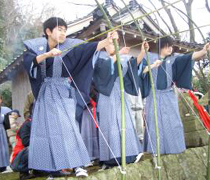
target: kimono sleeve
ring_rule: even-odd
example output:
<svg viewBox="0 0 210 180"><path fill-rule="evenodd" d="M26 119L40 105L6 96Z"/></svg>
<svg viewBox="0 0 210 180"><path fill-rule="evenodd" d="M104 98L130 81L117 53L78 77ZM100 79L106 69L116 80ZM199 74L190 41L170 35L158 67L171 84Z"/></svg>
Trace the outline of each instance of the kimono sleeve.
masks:
<svg viewBox="0 0 210 180"><path fill-rule="evenodd" d="M22 143L24 147L28 147L30 143L30 139L31 125L31 121L25 121L21 127L18 133L18 134L22 141Z"/></svg>
<svg viewBox="0 0 210 180"><path fill-rule="evenodd" d="M99 58L95 64L94 71L93 80L96 88L99 92L100 93L104 94L104 95L108 96L110 95L113 88L116 77L115 74L117 74L113 72L112 65L113 63L111 58L106 60L102 58ZM115 70L117 65L117 64L115 62L114 67Z"/></svg>
<svg viewBox="0 0 210 180"><path fill-rule="evenodd" d="M193 65L192 54L185 54L187 55L178 56L175 60L175 61L172 66L173 80L176 84L177 87L182 88L188 89L192 89L192 83L191 85L192 77L192 71Z"/></svg>
<svg viewBox="0 0 210 180"><path fill-rule="evenodd" d="M141 71L139 71L139 86L141 91L142 97L143 98L147 97L149 94L151 87L150 81L149 72L145 73L143 73L143 71L147 65L147 62L145 58L144 58L139 66L141 67Z"/></svg>
<svg viewBox="0 0 210 180"><path fill-rule="evenodd" d="M69 77L69 71L75 83L74 85L73 83L72 85L73 87L77 86L81 92L82 91L86 96L89 96L90 87L92 79L93 74L92 59L96 50L98 43L99 42L91 42L93 43L89 43L83 44L74 48L68 53L63 57L63 59L65 66L63 64L62 71L62 76L65 77Z"/></svg>
<svg viewBox="0 0 210 180"><path fill-rule="evenodd" d="M132 57L131 58L128 62L128 70L125 76L124 77L124 86L126 93L136 96L138 96L139 87L138 72L138 67L136 58Z"/></svg>
<svg viewBox="0 0 210 180"><path fill-rule="evenodd" d="M35 98L36 99L38 95L39 90L42 82L41 69L40 65L38 65L36 61L36 56L37 56L33 51L29 51L29 50L25 52L23 56L23 63L26 70L29 76L29 78L31 85L32 91Z"/></svg>
<svg viewBox="0 0 210 180"><path fill-rule="evenodd" d="M27 72L31 78L37 78L37 70L39 66L36 60L37 55L32 51L30 51L28 50L25 54L24 52L23 59L24 66Z"/></svg>

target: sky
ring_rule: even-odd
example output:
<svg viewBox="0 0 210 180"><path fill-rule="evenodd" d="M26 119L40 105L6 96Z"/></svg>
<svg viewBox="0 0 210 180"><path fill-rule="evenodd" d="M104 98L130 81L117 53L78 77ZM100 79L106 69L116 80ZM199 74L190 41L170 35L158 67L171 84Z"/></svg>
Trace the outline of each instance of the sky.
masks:
<svg viewBox="0 0 210 180"><path fill-rule="evenodd" d="M84 16L91 12L96 6L96 4L94 0L83 0L79 1L71 0L30 0L31 1L25 0L17 0L19 5L22 9L23 13L26 12L27 14L27 9L29 9L29 7L33 6L33 11L31 11L34 15L35 16L39 15L43 8L44 7L53 7L55 10L55 14L58 16L63 18L68 21L72 21L76 19ZM210 24L210 13L208 13L205 7L205 1L203 0L194 0L192 5L193 19L197 24L199 26ZM187 24L183 21L177 13L177 12L173 11L179 30L184 30L188 29L188 28ZM149 12L154 9L151 5L147 0L137 0L138 3L141 4L146 11ZM210 26L201 29L204 34L205 37L207 37L207 32L210 32ZM151 1L155 4L157 8L162 7L158 0L153 0ZM184 10L184 8L183 3L179 2L175 6L182 10ZM118 6L123 7L122 1L118 0L114 0L114 1ZM197 32L196 37L196 41L202 43L202 41L200 36ZM164 10L159 11L164 18L164 19L168 19L167 15L165 14ZM89 6L75 5L71 3L87 4L95 6L93 7ZM187 39L188 35L189 34L185 33L181 35L183 35L183 39ZM161 28L167 33L167 29L160 23L161 24ZM105 2L105 0L99 0L100 4L101 3ZM170 0L171 3L177 1L175 0ZM129 3L129 0L123 0L127 3Z"/></svg>

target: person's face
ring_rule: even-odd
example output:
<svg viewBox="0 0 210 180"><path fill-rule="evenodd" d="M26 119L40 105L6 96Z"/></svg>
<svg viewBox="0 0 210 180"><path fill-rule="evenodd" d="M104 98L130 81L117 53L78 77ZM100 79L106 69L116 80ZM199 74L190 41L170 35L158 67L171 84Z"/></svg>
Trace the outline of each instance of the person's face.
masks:
<svg viewBox="0 0 210 180"><path fill-rule="evenodd" d="M106 50L109 55L112 56L115 54L115 48L113 44L109 44L109 45L105 47Z"/></svg>
<svg viewBox="0 0 210 180"><path fill-rule="evenodd" d="M16 119L19 117L17 113L16 112L12 112L11 115L12 116Z"/></svg>
<svg viewBox="0 0 210 180"><path fill-rule="evenodd" d="M161 54L165 56L171 55L173 50L173 47L171 46L165 46L165 47L161 49Z"/></svg>
<svg viewBox="0 0 210 180"><path fill-rule="evenodd" d="M53 40L56 44L63 43L66 39L66 34L67 28L66 30L65 26L59 26L55 27L52 31L52 33L48 28L46 31L48 36L48 40L49 39Z"/></svg>
<svg viewBox="0 0 210 180"><path fill-rule="evenodd" d="M0 106L2 103L2 98L0 96Z"/></svg>

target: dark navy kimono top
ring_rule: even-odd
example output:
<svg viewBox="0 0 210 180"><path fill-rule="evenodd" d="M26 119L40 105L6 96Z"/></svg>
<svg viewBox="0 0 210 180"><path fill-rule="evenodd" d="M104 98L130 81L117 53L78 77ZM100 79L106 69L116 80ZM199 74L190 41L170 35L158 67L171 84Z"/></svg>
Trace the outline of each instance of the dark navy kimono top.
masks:
<svg viewBox="0 0 210 180"><path fill-rule="evenodd" d="M172 81L175 82L176 86L179 88L192 89L192 83L191 85L192 77L192 71L193 65L192 54L185 54L187 55L175 56L169 56L165 58L161 66L158 67L157 83L156 86L158 90L163 90L167 88L167 75L165 71L166 63L167 60L171 58L175 58L175 60L173 64L172 65ZM142 95L143 98L147 97L149 94L151 88L149 76L149 73L147 73L143 74L143 70L142 72L139 77L139 82ZM146 59L143 59L143 69L147 66L147 64Z"/></svg>

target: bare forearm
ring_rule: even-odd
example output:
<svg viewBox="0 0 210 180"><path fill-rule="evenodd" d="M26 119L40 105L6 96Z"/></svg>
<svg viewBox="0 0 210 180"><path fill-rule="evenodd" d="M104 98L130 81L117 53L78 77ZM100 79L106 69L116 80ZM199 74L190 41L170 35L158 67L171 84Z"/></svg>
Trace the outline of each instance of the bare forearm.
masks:
<svg viewBox="0 0 210 180"><path fill-rule="evenodd" d="M137 64L140 64L143 58L144 58L145 52L143 51L141 51L137 58Z"/></svg>
<svg viewBox="0 0 210 180"><path fill-rule="evenodd" d="M43 53L45 54L38 55L36 58L38 64L45 60L47 57L48 59L48 57L47 53Z"/></svg>
<svg viewBox="0 0 210 180"><path fill-rule="evenodd" d="M147 65L143 71L143 73L147 73L149 70L149 67ZM156 67L153 63L151 66L150 64L150 68L153 69L155 67Z"/></svg>
<svg viewBox="0 0 210 180"><path fill-rule="evenodd" d="M193 53L192 58L192 59L196 61L201 59L205 57L207 55L207 51L203 49L199 51Z"/></svg>
<svg viewBox="0 0 210 180"><path fill-rule="evenodd" d="M97 51L99 51L108 45L109 43L107 39L105 39L101 41L100 40L97 46Z"/></svg>

